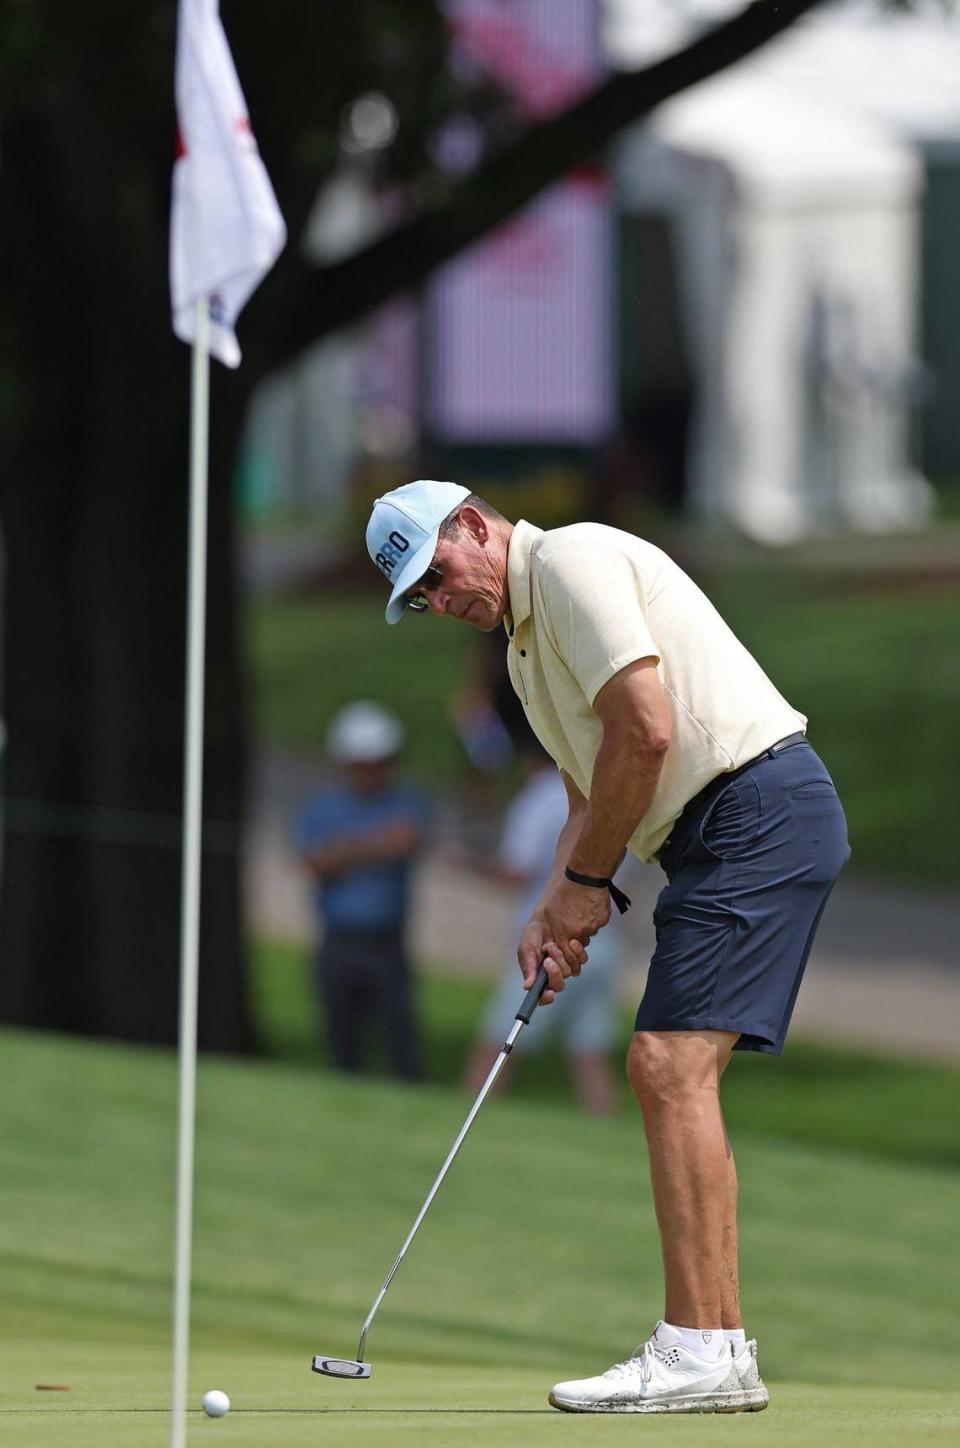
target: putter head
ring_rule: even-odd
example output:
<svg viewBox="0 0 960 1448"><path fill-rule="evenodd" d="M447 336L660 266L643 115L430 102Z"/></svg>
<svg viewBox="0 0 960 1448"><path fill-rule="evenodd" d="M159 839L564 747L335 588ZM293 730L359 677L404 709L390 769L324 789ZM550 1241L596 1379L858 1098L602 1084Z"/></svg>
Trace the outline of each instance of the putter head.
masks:
<svg viewBox="0 0 960 1448"><path fill-rule="evenodd" d="M320 1374L347 1379L366 1379L371 1376L372 1364L355 1360L348 1360L337 1357L326 1357L318 1355L313 1357L311 1365L313 1371Z"/></svg>

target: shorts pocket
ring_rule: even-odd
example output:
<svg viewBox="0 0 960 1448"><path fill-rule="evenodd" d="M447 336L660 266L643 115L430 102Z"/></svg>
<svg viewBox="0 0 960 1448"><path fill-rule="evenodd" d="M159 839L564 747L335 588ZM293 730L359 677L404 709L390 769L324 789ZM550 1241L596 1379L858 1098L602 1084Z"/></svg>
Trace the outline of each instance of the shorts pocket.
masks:
<svg viewBox="0 0 960 1448"><path fill-rule="evenodd" d="M794 813L807 816L828 814L834 811L839 803L835 788L831 780L821 778L803 782L792 787L790 791L791 805Z"/></svg>
<svg viewBox="0 0 960 1448"><path fill-rule="evenodd" d="M759 795L755 785L747 778L732 783L720 793L710 806L700 825L699 834L701 844L710 856L719 859L731 858L753 841L757 832L760 810Z"/></svg>

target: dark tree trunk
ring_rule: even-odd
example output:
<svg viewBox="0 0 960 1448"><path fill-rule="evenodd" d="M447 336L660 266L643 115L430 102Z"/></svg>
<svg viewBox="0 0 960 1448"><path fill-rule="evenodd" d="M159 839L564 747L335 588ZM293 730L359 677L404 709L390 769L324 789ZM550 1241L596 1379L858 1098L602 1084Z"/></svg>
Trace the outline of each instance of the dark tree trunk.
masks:
<svg viewBox="0 0 960 1448"><path fill-rule="evenodd" d="M157 1042L174 1042L177 1034L189 380L189 352L170 336L161 231L151 276L125 258L125 248L151 244L137 232L108 235L92 217L87 231L68 205L82 177L65 174L77 158L37 113L5 131L5 196L18 218L15 274L31 307L22 375L42 379L43 395L23 398L19 444L2 480L4 540L5 854L0 925L0 1018L11 1023ZM252 1047L240 927L238 830L243 783L241 715L226 448L219 446L211 469L205 817L234 827L205 831L201 931L201 1043L239 1051ZM215 435L234 440L244 400L236 378L214 389Z"/></svg>

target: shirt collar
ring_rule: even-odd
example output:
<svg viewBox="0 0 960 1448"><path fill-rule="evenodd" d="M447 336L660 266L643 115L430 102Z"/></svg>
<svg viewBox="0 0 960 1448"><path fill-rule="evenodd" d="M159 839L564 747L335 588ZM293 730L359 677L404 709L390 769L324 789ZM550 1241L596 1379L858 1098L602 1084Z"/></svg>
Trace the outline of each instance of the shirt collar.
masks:
<svg viewBox="0 0 960 1448"><path fill-rule="evenodd" d="M521 519L514 526L508 546L508 587L510 604L509 613L505 616L504 625L511 638L516 629L524 623L531 613L531 555L534 546L544 532Z"/></svg>

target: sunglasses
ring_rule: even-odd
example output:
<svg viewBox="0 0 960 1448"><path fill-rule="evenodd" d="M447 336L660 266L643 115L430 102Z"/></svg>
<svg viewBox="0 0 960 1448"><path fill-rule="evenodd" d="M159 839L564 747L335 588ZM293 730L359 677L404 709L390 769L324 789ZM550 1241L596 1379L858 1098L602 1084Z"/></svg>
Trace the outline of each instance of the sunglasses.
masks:
<svg viewBox="0 0 960 1448"><path fill-rule="evenodd" d="M414 612L425 612L429 610L429 603L424 593L431 591L439 587L443 578L443 568L437 564L431 564L418 581L416 593L404 596L404 607Z"/></svg>

